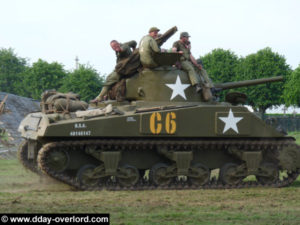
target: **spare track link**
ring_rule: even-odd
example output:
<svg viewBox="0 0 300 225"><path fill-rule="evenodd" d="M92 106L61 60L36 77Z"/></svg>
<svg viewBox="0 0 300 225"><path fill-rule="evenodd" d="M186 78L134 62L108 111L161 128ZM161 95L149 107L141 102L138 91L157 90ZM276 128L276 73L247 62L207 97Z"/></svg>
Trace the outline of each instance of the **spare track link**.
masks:
<svg viewBox="0 0 300 225"><path fill-rule="evenodd" d="M152 149L156 146L167 146L172 149L186 149L190 148L197 149L207 149L211 148L220 149L230 146L236 146L245 150L249 150L253 149L260 150L266 149L275 150L291 145L296 145L294 139L272 140L265 140L261 141L245 140L213 140L209 141L205 140L193 140L186 139L182 140L144 139L139 140L117 139L102 139L100 140L70 141L53 142L47 144L38 152L38 166L44 173L50 176L77 189L84 190L100 190L104 189L113 191L122 190L152 190L156 189L169 190L182 190L189 189L193 190L198 189L229 189L261 187L286 187L293 183L297 178L300 173L300 169L296 172L291 173L285 178L270 184L263 184L256 182L258 181L241 182L235 185L225 185L220 182L213 179L209 183L202 186L190 185L180 181L175 181L167 186L158 186L150 183L142 179L134 187L123 187L118 184L119 183L111 182L106 183L105 187L100 187L92 188L80 185L76 178L70 177L66 174L53 172L48 168L45 162L48 153L58 147L71 147L72 149L84 146L91 145L103 146L107 149L111 148L115 150L120 149ZM300 150L299 146L296 147Z"/></svg>

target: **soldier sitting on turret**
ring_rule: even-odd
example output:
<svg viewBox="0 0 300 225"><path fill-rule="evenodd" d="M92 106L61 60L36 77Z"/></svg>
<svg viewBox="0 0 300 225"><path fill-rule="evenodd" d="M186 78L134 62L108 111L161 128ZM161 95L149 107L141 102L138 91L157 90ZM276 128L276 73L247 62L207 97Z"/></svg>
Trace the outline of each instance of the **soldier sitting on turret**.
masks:
<svg viewBox="0 0 300 225"><path fill-rule="evenodd" d="M153 58L155 53L161 52L161 50L157 43L155 39L158 37L158 32L161 30L157 29L159 28L153 27L149 29L149 34L143 37L140 42L139 45L139 51L141 64L142 64L144 68L154 68L159 66L154 60Z"/></svg>
<svg viewBox="0 0 300 225"><path fill-rule="evenodd" d="M132 53L133 50L135 50L137 44L134 40L122 44L115 40L112 40L110 43L111 48L115 51L117 59L117 64L123 60L127 59ZM93 100L91 100L91 103L96 103L104 100L104 97L107 93L111 86L118 82L121 78L121 74L117 73L115 69L111 74L109 74L103 87L99 95Z"/></svg>
<svg viewBox="0 0 300 225"><path fill-rule="evenodd" d="M201 65L199 65L191 53L190 48L191 48L191 44L189 40L190 35L186 32L182 32L180 35L180 40L174 42L173 47L173 51L176 51L181 53L182 55L180 59L180 63L183 70L187 72L192 85L196 87L196 92L199 93L202 89L203 87L210 88L211 88L210 82L207 76L201 76L201 70L203 69Z"/></svg>

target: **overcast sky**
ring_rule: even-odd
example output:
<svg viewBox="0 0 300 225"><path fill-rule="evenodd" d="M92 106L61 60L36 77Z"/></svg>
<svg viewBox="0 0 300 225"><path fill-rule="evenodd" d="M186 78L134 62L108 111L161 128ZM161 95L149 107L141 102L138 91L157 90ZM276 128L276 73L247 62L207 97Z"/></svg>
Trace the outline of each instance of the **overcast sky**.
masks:
<svg viewBox="0 0 300 225"><path fill-rule="evenodd" d="M229 49L241 56L245 56L268 46L280 54L285 56L288 64L294 69L300 64L300 0L207 0L187 0L183 1L171 0L148 1L138 0L113 0L109 1L93 0L0 0L0 48L13 48L18 56L30 59L30 63L36 62L38 58L51 62L56 61L65 65L65 69L73 69L75 65L75 56L79 57L80 63L88 63L95 68L102 74L109 74L115 66L115 55L108 44L113 38L123 42L131 40L139 41L148 31L151 26L157 26L163 32L176 25L179 31L167 42L162 46L169 49L178 38L181 31L189 31L191 38L193 55L197 57L207 54L215 48Z"/></svg>

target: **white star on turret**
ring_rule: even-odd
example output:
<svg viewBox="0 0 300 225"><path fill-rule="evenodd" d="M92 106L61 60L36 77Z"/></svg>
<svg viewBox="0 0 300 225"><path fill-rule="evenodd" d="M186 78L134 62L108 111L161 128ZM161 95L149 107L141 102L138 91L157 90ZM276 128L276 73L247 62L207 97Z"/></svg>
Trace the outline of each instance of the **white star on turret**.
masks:
<svg viewBox="0 0 300 225"><path fill-rule="evenodd" d="M225 126L223 132L224 134L227 130L232 129L237 133L239 133L237 126L237 124L241 119L242 121L243 117L234 117L232 110L230 109L228 116L229 117L219 117L219 119L223 121L225 124Z"/></svg>
<svg viewBox="0 0 300 225"><path fill-rule="evenodd" d="M186 101L186 98L184 90L191 85L189 84L182 84L179 75L178 75L176 79L176 83L174 84L166 84L168 87L172 89L172 95L170 99L171 100L177 96L178 95L182 96Z"/></svg>

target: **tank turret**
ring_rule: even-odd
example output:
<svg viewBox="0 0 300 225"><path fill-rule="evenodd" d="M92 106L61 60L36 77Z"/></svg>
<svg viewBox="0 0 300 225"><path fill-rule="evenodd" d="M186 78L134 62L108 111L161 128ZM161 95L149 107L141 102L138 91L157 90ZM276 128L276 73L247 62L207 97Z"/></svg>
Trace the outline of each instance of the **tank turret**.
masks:
<svg viewBox="0 0 300 225"><path fill-rule="evenodd" d="M202 95L195 92L195 88L191 85L187 74L182 70L177 69L175 66L169 66L175 64L180 55L177 53L158 53L157 61L161 62L161 65L165 64L166 65L151 70L147 69L141 71L141 72L126 80L126 95L125 99L129 100L158 101L185 102L206 102ZM256 85L273 82L278 82L283 80L282 75L277 77L266 78L251 80L214 84L214 90L218 91L223 90Z"/></svg>

